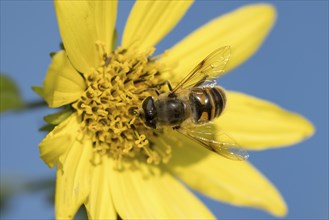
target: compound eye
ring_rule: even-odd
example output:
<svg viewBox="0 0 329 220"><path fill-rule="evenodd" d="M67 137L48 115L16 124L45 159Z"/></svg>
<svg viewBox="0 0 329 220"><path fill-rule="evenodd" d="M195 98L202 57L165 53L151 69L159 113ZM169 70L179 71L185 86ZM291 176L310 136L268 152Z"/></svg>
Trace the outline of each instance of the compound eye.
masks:
<svg viewBox="0 0 329 220"><path fill-rule="evenodd" d="M156 127L156 120L155 120L157 113L154 102L154 99L150 96L143 101L142 106L143 112L141 115L145 124L147 127L155 129Z"/></svg>
<svg viewBox="0 0 329 220"><path fill-rule="evenodd" d="M144 111L146 119L151 119L156 116L156 111L153 98L150 96L146 98L143 102L142 107Z"/></svg>

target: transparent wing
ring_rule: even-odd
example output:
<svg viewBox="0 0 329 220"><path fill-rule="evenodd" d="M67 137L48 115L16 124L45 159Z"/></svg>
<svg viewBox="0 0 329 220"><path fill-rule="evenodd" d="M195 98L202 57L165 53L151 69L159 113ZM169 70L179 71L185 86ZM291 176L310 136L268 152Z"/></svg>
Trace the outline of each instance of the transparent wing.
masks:
<svg viewBox="0 0 329 220"><path fill-rule="evenodd" d="M178 83L171 93L175 93L180 90L182 89L186 89L198 86L202 84L204 82L209 78L217 78L223 75L225 71L225 67L230 58L231 50L230 46L224 46L214 51L210 54L193 69L182 81Z"/></svg>
<svg viewBox="0 0 329 220"><path fill-rule="evenodd" d="M193 128L182 127L176 130L186 136L199 143L206 148L222 156L232 160L242 161L248 159L249 156L246 150L242 149L230 136L223 132L219 132L218 136L216 140L214 140L214 127L210 125L204 125Z"/></svg>

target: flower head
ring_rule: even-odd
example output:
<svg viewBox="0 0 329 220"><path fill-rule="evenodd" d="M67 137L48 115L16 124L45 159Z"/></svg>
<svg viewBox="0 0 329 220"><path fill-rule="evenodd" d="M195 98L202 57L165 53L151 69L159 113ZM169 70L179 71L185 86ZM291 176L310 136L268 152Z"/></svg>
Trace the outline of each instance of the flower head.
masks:
<svg viewBox="0 0 329 220"><path fill-rule="evenodd" d="M225 45L232 45L232 58L227 67L228 71L241 63L255 52L269 31L275 19L275 11L271 5L259 4L247 6L214 20L197 30L175 46L156 58L152 57L156 45L177 23L191 5L191 1L136 1L127 22L120 47L113 48L117 7L117 1L55 1L55 8L60 31L65 49L55 54L49 68L43 87L43 95L50 107L70 106L68 110L56 114L56 126L40 144L41 157L50 167L57 166L56 199L56 218L73 218L78 208L84 203L90 219L114 219L118 215L125 219L148 218L189 218L206 219L214 217L208 209L175 178L178 177L191 187L214 199L234 204L261 208L275 215L281 216L286 213L286 205L277 190L254 168L247 162L234 162L221 157L202 148L196 143L179 134L170 128L155 132L145 127L141 118L130 112L139 107L146 97L154 95L154 89L163 94L169 90L163 85L166 79L176 83L181 79L199 62L213 50ZM312 125L300 116L286 111L268 102L236 92L228 92L227 97L229 105L225 114L215 121L215 127L221 126L243 146L254 149L291 144L311 135L313 131ZM215 128L214 139L222 135Z"/></svg>

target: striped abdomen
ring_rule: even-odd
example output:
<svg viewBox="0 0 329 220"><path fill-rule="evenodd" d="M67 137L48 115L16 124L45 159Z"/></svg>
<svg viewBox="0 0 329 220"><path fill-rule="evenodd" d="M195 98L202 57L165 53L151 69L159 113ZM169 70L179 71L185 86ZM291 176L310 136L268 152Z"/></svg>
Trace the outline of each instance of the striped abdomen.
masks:
<svg viewBox="0 0 329 220"><path fill-rule="evenodd" d="M199 124L206 123L218 117L223 111L225 107L226 101L226 97L224 92L222 88L218 87L209 87L199 88L197 87L192 89L189 98L193 118L195 123Z"/></svg>

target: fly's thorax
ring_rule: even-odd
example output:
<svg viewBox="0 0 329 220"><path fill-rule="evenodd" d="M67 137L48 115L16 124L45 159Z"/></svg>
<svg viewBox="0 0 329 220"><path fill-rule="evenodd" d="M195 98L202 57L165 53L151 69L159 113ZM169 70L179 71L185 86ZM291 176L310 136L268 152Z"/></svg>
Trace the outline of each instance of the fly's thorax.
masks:
<svg viewBox="0 0 329 220"><path fill-rule="evenodd" d="M189 100L193 119L195 124L202 124L207 123L212 120L220 116L224 109L226 104L226 97L224 91L221 87L216 86L214 87L199 87L191 89L190 95L189 96Z"/></svg>
<svg viewBox="0 0 329 220"><path fill-rule="evenodd" d="M190 115L190 110L188 100L184 97L176 96L178 97L169 97L167 92L164 94L160 95L156 101L155 100L155 105L157 112L157 127L168 126L174 127L175 126L181 125Z"/></svg>

